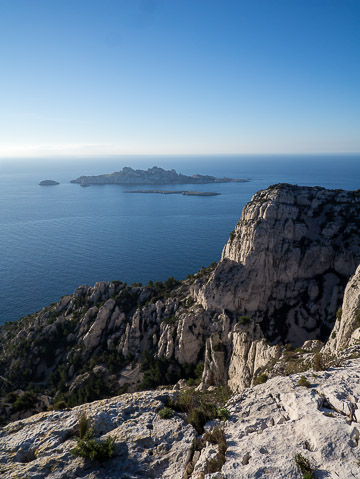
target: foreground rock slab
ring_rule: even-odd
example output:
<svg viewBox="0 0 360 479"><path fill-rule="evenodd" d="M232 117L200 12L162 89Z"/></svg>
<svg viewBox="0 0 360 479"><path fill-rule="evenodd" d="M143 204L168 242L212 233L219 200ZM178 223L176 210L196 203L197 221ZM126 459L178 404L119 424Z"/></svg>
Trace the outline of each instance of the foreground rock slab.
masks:
<svg viewBox="0 0 360 479"><path fill-rule="evenodd" d="M161 420L156 411L162 407L167 396L158 392L132 393L106 400L98 401L74 408L70 410L41 413L21 421L14 422L3 428L0 433L0 476L5 479L20 478L45 478L60 479L85 478L89 479L102 478L181 478L191 451L192 442L196 435L194 429L178 416L168 420ZM74 457L70 451L78 444L75 438L80 413L84 411L93 424L95 437L104 440L110 435L115 441L115 455L102 465L92 461Z"/></svg>
<svg viewBox="0 0 360 479"><path fill-rule="evenodd" d="M228 408L231 415L225 427L225 433L228 446L225 463L222 469L222 477L228 479L275 479L303 478L294 461L295 454L300 454L309 461L315 472L315 478L335 478L346 479L360 477L360 449L359 445L360 425L360 360L350 361L342 367L322 372L303 373L309 383L309 387L302 387L297 384L302 374L285 377L277 377L264 384L245 390L243 394L234 396L228 403Z"/></svg>
<svg viewBox="0 0 360 479"><path fill-rule="evenodd" d="M64 411L45 412L10 424L0 430L0 472L2 478L70 479L74 478L99 479L111 478L238 479L299 479L303 477L293 458L298 454L307 459L315 472L315 478L333 478L346 479L360 477L360 408L360 359L350 359L340 367L320 372L306 371L307 387L297 385L301 374L274 378L263 384L248 389L228 401L229 420L219 425L224 429L227 446L225 462L220 471L205 475L207 461L216 456L217 446L206 443L201 451L194 453L192 446L197 432L177 413L170 419L160 419L157 412L175 391L157 391L127 394L110 399L95 402ZM110 436L115 439L115 455L101 466L95 462L74 457L71 453L76 444L76 430L81 410L92 420L96 438L105 439ZM215 424L208 423L204 429L211 430ZM189 461L194 465L189 471Z"/></svg>

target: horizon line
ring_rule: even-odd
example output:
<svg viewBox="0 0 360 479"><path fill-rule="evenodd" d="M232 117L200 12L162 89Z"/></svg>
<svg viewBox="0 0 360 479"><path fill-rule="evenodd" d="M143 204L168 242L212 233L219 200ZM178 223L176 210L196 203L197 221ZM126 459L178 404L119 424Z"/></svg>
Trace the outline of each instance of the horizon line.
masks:
<svg viewBox="0 0 360 479"><path fill-rule="evenodd" d="M136 157L146 158L161 157L217 157L222 156L233 157L256 156L323 156L327 155L330 156L345 155L349 156L360 155L360 151L348 152L339 151L337 152L328 152L285 152L251 153L172 153L113 153L76 154L65 153L61 154L37 155L32 154L28 155L8 155L4 156L0 154L0 160L28 160L32 159L36 160L49 159L94 159L107 158Z"/></svg>

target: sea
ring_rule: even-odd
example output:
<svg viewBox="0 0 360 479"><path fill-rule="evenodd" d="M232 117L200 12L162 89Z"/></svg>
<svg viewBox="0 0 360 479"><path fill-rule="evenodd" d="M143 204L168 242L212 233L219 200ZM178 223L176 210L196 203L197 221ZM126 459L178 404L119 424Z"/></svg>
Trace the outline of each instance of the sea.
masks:
<svg viewBox="0 0 360 479"><path fill-rule="evenodd" d="M0 160L0 239L1 251L0 274L0 324L28 315L72 292L81 284L93 285L99 281L121 280L128 283L164 280L172 275L179 280L219 259L224 245L240 217L243 208L255 192L280 182L337 189L351 190L360 188L360 155L259 155L244 156L160 156L60 159L18 159ZM161 189L183 189L218 192L222 195L205 197L197 196L147 194L124 194L130 187L117 185L93 185L85 189L68 181L82 175L96 175L118 171L126 166L143 169L156 166L190 175L197 173L246 179L250 182L200 185L161 185ZM40 187L39 182L46 179L59 181L59 186Z"/></svg>

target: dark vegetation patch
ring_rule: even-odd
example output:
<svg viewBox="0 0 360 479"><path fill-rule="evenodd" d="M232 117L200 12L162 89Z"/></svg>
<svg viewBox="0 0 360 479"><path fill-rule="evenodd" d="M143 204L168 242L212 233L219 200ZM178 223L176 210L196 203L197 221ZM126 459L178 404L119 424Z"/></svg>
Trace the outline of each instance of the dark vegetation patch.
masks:
<svg viewBox="0 0 360 479"><path fill-rule="evenodd" d="M101 464L112 457L115 453L114 440L110 435L106 440L100 440L95 438L89 420L83 412L80 416L78 427L79 435L77 438L77 446L70 451L74 456L95 461Z"/></svg>
<svg viewBox="0 0 360 479"><path fill-rule="evenodd" d="M185 413L187 422L193 426L199 434L203 434L204 430L204 425L209 421L217 418L223 420L229 419L229 413L224 407L224 405L231 395L230 389L226 386L221 386L210 391L199 392L192 388L187 389L182 392L176 400L170 400L166 406L178 412Z"/></svg>
<svg viewBox="0 0 360 479"><path fill-rule="evenodd" d="M155 389L157 386L175 384L180 379L187 379L191 384L200 382L203 367L203 363L181 365L174 359L167 360L166 358L155 358L153 353L149 351L144 351L142 355L141 364L141 369L144 373L144 377L138 388L140 390Z"/></svg>

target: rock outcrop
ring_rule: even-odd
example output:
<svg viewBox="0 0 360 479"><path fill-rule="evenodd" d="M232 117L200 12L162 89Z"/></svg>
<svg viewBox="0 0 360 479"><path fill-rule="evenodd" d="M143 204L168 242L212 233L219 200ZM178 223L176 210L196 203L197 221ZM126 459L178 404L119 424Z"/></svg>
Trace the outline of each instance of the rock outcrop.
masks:
<svg viewBox="0 0 360 479"><path fill-rule="evenodd" d="M9 424L0 430L0 469L2 478L27 477L58 479L74 479L80 477L87 479L140 478L203 479L257 479L290 478L299 479L303 476L298 466L299 462L307 461L309 474L315 472L315 477L336 477L340 479L359 477L360 437L360 359L345 362L342 367L317 373L305 372L306 386L299 386L300 374L272 379L232 397L225 406L229 416L225 422L213 421L205 424L205 433L201 435L187 422L183 414L175 411L170 419L161 419L158 412L170 398L176 398L177 392L171 391L134 393L95 402L64 411L51 411ZM96 440L105 440L110 436L114 441L114 455L101 465L96 461L74 457L71 451L77 443L79 417L83 412L91 420ZM222 461L218 460L219 440L225 455Z"/></svg>
<svg viewBox="0 0 360 479"><path fill-rule="evenodd" d="M55 478L59 479L96 478L182 478L188 459L191 454L192 443L196 436L195 430L177 415L172 420L161 420L157 412L170 396L163 393L145 392L128 394L110 399L91 403L66 411L55 411L42 413L21 421L11 423L0 432L0 472L3 479L18 477ZM115 452L114 457L106 462L104 467L93 461L74 457L71 452L77 444L79 417L84 413L91 422L95 439L101 441L110 437L114 439Z"/></svg>
<svg viewBox="0 0 360 479"><path fill-rule="evenodd" d="M359 455L360 419L359 415L360 387L360 374L359 359L345 364L340 368L314 374L306 372L307 386L298 386L300 374L287 377L277 377L262 385L249 389L231 399L227 406L231 415L225 426L225 436L229 446L226 452L226 461L221 471L225 479L248 479L299 478L304 477L296 465L295 456L299 454L308 461L315 475L306 477L336 477L344 479L360 476Z"/></svg>
<svg viewBox="0 0 360 479"><path fill-rule="evenodd" d="M206 309L227 310L250 316L252 320L260 323L264 335L273 342L291 342L299 347L306 339L326 339L332 327L336 312L341 303L346 282L360 262L360 194L352 192L280 184L256 193L244 209L240 220L224 248L221 260L207 282L195 285L193 295Z"/></svg>
<svg viewBox="0 0 360 479"><path fill-rule="evenodd" d="M336 315L337 317L336 323L324 350L325 352L336 353L348 347L359 343L360 339L360 265L354 274L350 279L346 287L342 307L338 310Z"/></svg>
<svg viewBox="0 0 360 479"><path fill-rule="evenodd" d="M130 167L124 167L121 171L103 175L93 176L82 176L71 181L71 183L78 183L82 185L97 184L150 184L154 185L163 184L197 184L218 183L241 182L245 182L250 180L226 178L217 178L213 176L196 174L191 176L184 175L173 170L166 170L155 166L146 170L133 169Z"/></svg>

